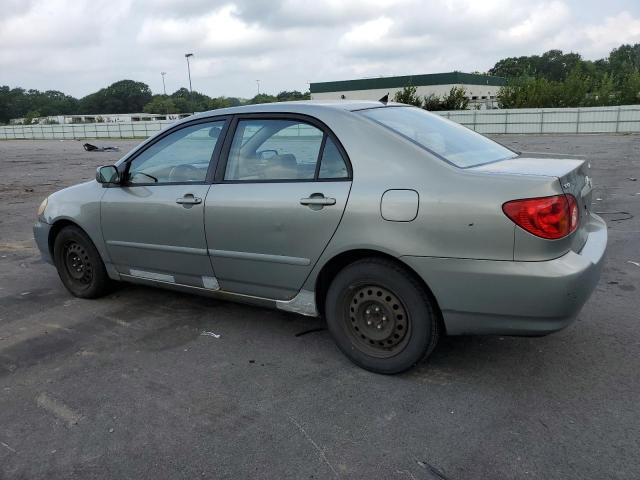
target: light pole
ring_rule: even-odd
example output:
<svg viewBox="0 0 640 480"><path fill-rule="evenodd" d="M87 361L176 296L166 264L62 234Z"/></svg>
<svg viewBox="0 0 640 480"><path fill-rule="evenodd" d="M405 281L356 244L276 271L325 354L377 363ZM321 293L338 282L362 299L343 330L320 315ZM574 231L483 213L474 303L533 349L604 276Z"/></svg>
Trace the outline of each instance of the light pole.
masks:
<svg viewBox="0 0 640 480"><path fill-rule="evenodd" d="M163 91L165 96L166 96L166 92L165 79L166 72L161 72L162 79L163 85Z"/></svg>
<svg viewBox="0 0 640 480"><path fill-rule="evenodd" d="M188 70L188 74L190 89L190 95L192 92L192 86L190 72L190 68L189 57L191 57L195 54L191 53L187 53L186 52L185 57L187 61Z"/></svg>
<svg viewBox="0 0 640 480"><path fill-rule="evenodd" d="M259 96L260 94L260 80L258 80L260 79L256 80L257 86L257 92Z"/></svg>
<svg viewBox="0 0 640 480"><path fill-rule="evenodd" d="M189 89L190 93L189 98L192 112L194 110L193 106L192 93L192 86L190 72L190 67L189 58L193 56L193 53L186 53L185 56L187 62L188 70L188 75L190 88Z"/></svg>

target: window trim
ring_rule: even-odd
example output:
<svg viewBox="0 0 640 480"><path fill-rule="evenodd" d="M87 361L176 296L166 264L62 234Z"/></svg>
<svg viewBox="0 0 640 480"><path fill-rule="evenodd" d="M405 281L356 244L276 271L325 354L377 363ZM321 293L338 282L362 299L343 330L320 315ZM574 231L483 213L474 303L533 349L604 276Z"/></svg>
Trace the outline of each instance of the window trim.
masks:
<svg viewBox="0 0 640 480"><path fill-rule="evenodd" d="M328 126L316 118L308 115L296 113L275 113L250 113L233 115L229 123L229 127L226 133L221 153L216 164L216 168L212 184L240 184L263 183L300 183L353 181L353 172L351 163L346 151L337 137ZM240 120L288 120L308 124L319 129L324 134L316 163L314 178L306 179L273 179L251 180L228 180L224 179L230 151L233 140L237 130L237 126ZM331 138L341 155L347 169L348 176L343 178L318 178L319 169L327 137Z"/></svg>
<svg viewBox="0 0 640 480"><path fill-rule="evenodd" d="M123 181L117 186L130 188L135 187L163 186L180 185L204 185L211 184L218 163L220 159L220 154L226 139L229 128L231 116L227 115L215 116L196 119L175 125L167 129L147 143L143 145L126 159L123 163L118 166L118 170L121 174ZM130 183L125 180L132 162L148 149L171 134L186 128L201 124L215 122L224 122L218 140L210 158L209 163L204 181L190 182L158 182Z"/></svg>

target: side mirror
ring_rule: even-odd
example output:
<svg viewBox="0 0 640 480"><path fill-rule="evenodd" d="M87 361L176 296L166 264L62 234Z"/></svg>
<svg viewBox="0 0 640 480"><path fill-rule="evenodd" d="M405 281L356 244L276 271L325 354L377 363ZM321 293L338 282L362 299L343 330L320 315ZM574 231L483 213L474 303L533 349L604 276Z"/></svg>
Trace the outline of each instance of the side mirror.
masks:
<svg viewBox="0 0 640 480"><path fill-rule="evenodd" d="M120 183L120 176L118 171L116 167L112 165L98 167L96 174L96 182L103 184L116 184Z"/></svg>

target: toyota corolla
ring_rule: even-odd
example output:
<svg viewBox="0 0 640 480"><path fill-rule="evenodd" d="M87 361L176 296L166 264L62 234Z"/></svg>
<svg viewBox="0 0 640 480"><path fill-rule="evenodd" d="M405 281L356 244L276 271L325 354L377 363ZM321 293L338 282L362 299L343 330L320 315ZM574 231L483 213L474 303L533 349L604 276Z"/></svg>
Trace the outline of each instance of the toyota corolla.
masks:
<svg viewBox="0 0 640 480"><path fill-rule="evenodd" d="M96 298L108 292L114 281L132 282L255 304L324 318L339 348L358 366L380 373L396 373L408 369L430 354L442 334L542 335L562 329L574 319L598 282L607 242L606 225L591 209L592 182L584 160L527 158L471 130L420 109L393 103L343 101L334 103L300 102L258 105L217 110L192 116L149 138L115 164L98 168L96 179L52 194L41 204L33 233L44 258L54 264L68 292L82 298Z"/></svg>

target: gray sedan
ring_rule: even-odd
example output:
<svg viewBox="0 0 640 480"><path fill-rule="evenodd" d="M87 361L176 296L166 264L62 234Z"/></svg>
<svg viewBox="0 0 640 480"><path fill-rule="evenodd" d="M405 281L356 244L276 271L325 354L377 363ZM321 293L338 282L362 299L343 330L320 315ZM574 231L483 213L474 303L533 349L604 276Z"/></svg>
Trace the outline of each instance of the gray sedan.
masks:
<svg viewBox="0 0 640 480"><path fill-rule="evenodd" d="M54 264L64 285L76 297L95 298L107 293L115 281L127 281L266 306L312 316L323 316L339 348L357 365L379 373L396 373L406 370L430 354L442 334L543 335L564 328L574 319L598 282L607 242L606 224L591 211L592 184L587 165L583 160L526 158L470 130L420 109L393 103L343 101L332 103L302 102L257 105L204 112L177 123L150 138L113 165L98 168L96 179L56 192L42 202L33 233L44 258Z"/></svg>

